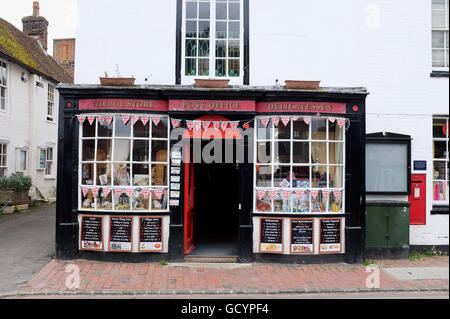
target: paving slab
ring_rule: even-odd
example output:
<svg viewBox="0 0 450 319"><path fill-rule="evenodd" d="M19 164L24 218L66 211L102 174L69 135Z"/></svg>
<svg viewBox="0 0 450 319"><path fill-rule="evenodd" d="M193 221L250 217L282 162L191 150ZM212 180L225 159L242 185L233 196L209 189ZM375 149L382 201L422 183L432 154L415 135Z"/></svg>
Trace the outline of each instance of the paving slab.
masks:
<svg viewBox="0 0 450 319"><path fill-rule="evenodd" d="M402 267L397 268L383 268L384 273L385 272L397 280L405 281L412 280L449 280L449 268L441 267L412 267L408 268Z"/></svg>

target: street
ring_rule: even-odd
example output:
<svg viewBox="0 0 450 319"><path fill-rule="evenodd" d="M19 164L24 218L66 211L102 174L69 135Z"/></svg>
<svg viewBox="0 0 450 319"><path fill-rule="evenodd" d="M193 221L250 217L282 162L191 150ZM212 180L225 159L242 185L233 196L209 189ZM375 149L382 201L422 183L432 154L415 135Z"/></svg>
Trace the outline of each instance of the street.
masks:
<svg viewBox="0 0 450 319"><path fill-rule="evenodd" d="M33 210L27 213L0 216L0 294L17 290L23 284L30 280L33 274L38 271L54 257L55 215L55 205L47 205Z"/></svg>

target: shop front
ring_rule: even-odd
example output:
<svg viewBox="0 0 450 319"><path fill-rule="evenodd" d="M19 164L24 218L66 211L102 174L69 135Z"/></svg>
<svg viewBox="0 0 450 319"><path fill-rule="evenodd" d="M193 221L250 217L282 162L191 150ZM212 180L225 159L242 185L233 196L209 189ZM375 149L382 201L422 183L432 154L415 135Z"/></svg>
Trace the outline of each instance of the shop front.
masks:
<svg viewBox="0 0 450 319"><path fill-rule="evenodd" d="M316 262L359 262L364 256L365 168L365 89L325 89L318 91L303 91L256 87L243 87L215 90L178 86L112 87L74 85L61 85L58 161L58 187L56 248L58 258L89 258L101 260L140 261L181 261L188 257L234 257L240 262L262 261L303 263Z"/></svg>

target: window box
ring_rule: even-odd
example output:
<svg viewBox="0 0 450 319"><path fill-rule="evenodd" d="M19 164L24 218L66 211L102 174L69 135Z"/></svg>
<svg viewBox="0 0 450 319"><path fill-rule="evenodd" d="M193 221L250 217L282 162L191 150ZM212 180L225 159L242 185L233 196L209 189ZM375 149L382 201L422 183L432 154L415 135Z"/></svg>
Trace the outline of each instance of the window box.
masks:
<svg viewBox="0 0 450 319"><path fill-rule="evenodd" d="M135 82L135 78L130 78L114 77L108 78L110 77L101 77L100 80L101 85L104 86L134 86Z"/></svg>
<svg viewBox="0 0 450 319"><path fill-rule="evenodd" d="M201 88L228 88L230 80L218 79L195 79L196 87Z"/></svg>
<svg viewBox="0 0 450 319"><path fill-rule="evenodd" d="M287 89L296 89L311 90L315 90L319 89L320 81L302 81L286 80L285 83Z"/></svg>

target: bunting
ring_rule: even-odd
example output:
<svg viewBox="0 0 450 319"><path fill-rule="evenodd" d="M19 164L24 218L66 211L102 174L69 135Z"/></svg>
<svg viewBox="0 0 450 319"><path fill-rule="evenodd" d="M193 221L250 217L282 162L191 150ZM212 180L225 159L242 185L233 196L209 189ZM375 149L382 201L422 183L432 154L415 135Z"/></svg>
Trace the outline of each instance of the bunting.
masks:
<svg viewBox="0 0 450 319"><path fill-rule="evenodd" d="M141 116L140 119L141 117L141 122L142 122L145 127L150 120L150 117L148 116Z"/></svg>

